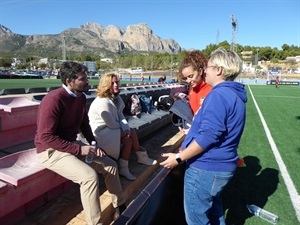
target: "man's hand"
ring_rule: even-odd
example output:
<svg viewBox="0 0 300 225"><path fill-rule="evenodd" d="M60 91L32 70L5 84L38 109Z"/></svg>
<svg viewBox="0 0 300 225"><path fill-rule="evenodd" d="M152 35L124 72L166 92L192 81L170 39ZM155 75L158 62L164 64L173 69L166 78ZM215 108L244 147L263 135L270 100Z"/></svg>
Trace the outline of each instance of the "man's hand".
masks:
<svg viewBox="0 0 300 225"><path fill-rule="evenodd" d="M83 146L81 146L81 155L85 156L86 154L87 156L91 148L95 148L93 146L85 145Z"/></svg>
<svg viewBox="0 0 300 225"><path fill-rule="evenodd" d="M89 145L83 145L85 146L81 146L81 155L87 155L89 152L90 151L95 155L93 156L97 156L101 157L105 156L105 152L101 149L97 147Z"/></svg>

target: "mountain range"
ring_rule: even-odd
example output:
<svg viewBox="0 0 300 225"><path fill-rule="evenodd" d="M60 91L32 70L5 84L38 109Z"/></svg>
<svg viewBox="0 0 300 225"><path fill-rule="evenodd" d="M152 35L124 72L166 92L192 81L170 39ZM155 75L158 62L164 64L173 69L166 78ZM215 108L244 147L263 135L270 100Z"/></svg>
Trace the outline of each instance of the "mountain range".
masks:
<svg viewBox="0 0 300 225"><path fill-rule="evenodd" d="M117 54L144 53L142 54L155 53L176 53L181 52L181 46L173 39L163 39L156 35L148 25L143 23L132 25L128 25L125 30L113 25L105 27L96 23L89 22L77 28L70 28L65 30L58 34L36 35L23 35L14 33L8 28L0 24L0 54L9 54L13 52L16 55L21 55L28 54L34 56L42 56L61 55L65 51L68 56L68 54L77 55L88 54L86 55L106 57Z"/></svg>

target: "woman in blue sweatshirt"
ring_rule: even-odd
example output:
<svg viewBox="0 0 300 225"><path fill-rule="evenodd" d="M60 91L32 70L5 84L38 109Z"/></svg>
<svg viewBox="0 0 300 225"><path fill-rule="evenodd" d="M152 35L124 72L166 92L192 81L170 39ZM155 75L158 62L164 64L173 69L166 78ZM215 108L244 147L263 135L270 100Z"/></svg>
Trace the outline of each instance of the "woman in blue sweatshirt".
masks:
<svg viewBox="0 0 300 225"><path fill-rule="evenodd" d="M246 92L242 83L233 82L242 70L242 61L235 52L222 49L217 49L212 53L207 65L205 80L208 84L212 86L212 90L206 97L201 108L195 116L190 129L182 145L183 152L175 154L170 152L162 155L168 158L160 164L169 169L173 168L182 161L186 161L187 167L184 180L184 208L187 223L190 225L212 224L225 225L225 220L222 207L221 194L224 188L233 176L237 166L238 155L237 150L244 128L246 116L246 109L245 104L247 100Z"/></svg>

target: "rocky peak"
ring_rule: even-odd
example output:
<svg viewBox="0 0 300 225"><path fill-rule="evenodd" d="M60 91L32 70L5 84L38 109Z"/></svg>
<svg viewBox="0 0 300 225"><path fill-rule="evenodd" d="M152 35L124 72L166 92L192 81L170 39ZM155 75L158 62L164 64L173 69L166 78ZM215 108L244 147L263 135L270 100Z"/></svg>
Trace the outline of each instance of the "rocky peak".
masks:
<svg viewBox="0 0 300 225"><path fill-rule="evenodd" d="M146 24L142 23L134 25L128 25L126 29L126 33L130 35L139 35L148 36L153 35L153 33L152 29L149 28Z"/></svg>
<svg viewBox="0 0 300 225"><path fill-rule="evenodd" d="M12 35L13 33L10 29L0 24L0 34L3 35Z"/></svg>
<svg viewBox="0 0 300 225"><path fill-rule="evenodd" d="M7 51L27 51L28 49L39 48L51 53L51 51L61 51L61 47L62 39L64 39L66 48L67 51L78 52L79 54L83 54L83 52L91 54L91 53L98 54L103 51L114 53L117 53L125 50L128 51L143 52L174 53L180 52L181 48L175 40L171 39L163 39L153 33L152 29L143 23L132 25L128 25L125 30L114 25L110 25L106 27L96 23L89 22L77 28L69 28L59 34L45 35L21 35L12 33L10 30L2 25L0 25L0 50L4 52ZM16 45L12 43L8 44L14 41L9 38L12 34L18 37L18 47L16 50Z"/></svg>

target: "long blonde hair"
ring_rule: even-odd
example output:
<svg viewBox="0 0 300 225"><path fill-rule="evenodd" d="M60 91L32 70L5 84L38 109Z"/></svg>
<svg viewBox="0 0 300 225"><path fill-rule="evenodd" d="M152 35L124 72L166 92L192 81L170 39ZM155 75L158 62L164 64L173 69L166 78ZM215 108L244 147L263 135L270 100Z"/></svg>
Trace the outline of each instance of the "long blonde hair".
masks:
<svg viewBox="0 0 300 225"><path fill-rule="evenodd" d="M97 96L103 98L103 97L107 97L111 98L112 95L114 95L111 91L112 81L114 77L118 78L118 76L114 73L107 73L103 75L102 75L99 82L96 92Z"/></svg>

